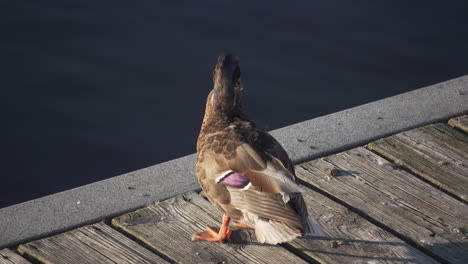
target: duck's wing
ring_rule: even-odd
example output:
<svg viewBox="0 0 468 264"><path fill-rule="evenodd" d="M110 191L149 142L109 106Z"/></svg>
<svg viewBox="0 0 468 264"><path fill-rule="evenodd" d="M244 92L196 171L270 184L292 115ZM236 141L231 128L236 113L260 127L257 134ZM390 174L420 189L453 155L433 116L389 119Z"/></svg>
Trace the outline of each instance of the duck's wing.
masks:
<svg viewBox="0 0 468 264"><path fill-rule="evenodd" d="M256 130L257 136L252 144L256 145L260 149L281 161L284 167L290 171L294 176L295 174L294 165L290 159L287 153L279 142L272 136L267 132L257 129Z"/></svg>
<svg viewBox="0 0 468 264"><path fill-rule="evenodd" d="M280 160L286 169L287 168L295 177L295 172L294 165L287 153L278 141L272 136L268 132L257 130L258 136L256 143L262 149L266 152ZM308 213L307 208L305 202L301 193L284 193L282 198L289 201L288 203L296 213L301 216L301 220L309 222L305 225L305 232L311 232L315 234L324 234L308 217Z"/></svg>
<svg viewBox="0 0 468 264"><path fill-rule="evenodd" d="M216 183L221 183L230 184L235 188L235 184L231 184L230 180L235 178L230 175L238 174L243 176L243 183L238 186L244 188L246 183L254 187L256 191L268 193L295 193L303 191L299 185L294 180L295 176L284 165L279 159L268 153L259 151L253 146L247 143L242 143L232 153L216 156L217 163L229 169L225 170L215 179Z"/></svg>
<svg viewBox="0 0 468 264"><path fill-rule="evenodd" d="M216 178L216 184L224 186L229 193L231 206L242 212L241 222L255 227L258 241L262 243L266 242L274 244L290 240L302 234L307 229L304 216L298 209L295 200L297 197L302 198L300 194L302 191L301 187L294 181L294 176L289 170L285 168L282 162L268 153L259 153L255 148L248 144L241 144L235 151L235 155L231 155L231 160L222 155L218 156L219 162L226 164L229 170L225 172Z"/></svg>

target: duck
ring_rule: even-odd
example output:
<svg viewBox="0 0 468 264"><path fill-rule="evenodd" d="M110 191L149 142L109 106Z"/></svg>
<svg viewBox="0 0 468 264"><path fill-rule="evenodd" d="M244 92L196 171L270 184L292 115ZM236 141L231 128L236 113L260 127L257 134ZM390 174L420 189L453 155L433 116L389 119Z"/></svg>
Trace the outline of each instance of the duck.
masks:
<svg viewBox="0 0 468 264"><path fill-rule="evenodd" d="M240 61L239 57L230 53L226 53L219 56L213 72L213 88L207 96L205 112L197 142L197 156L195 168L198 181L207 199L218 209L223 213L222 222L220 229L207 227L205 231L195 234L193 238L215 242L225 242L231 239L232 229L228 226L233 219L234 225L255 230L256 240L260 243L277 244L290 241L305 234L314 233L318 234L322 233L318 225L311 221L302 195L303 189L297 182L293 163L285 150L275 138L267 132L260 129L246 116L240 94L243 87L241 80Z"/></svg>

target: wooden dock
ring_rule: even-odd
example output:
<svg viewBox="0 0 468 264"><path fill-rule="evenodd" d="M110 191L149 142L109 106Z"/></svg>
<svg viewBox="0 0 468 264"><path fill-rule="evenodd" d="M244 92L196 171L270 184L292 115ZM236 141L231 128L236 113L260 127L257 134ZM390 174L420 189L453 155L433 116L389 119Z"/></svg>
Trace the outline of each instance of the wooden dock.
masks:
<svg viewBox="0 0 468 264"><path fill-rule="evenodd" d="M311 236L298 239L290 243L275 246L258 244L252 231L234 227L233 240L225 244L191 240L192 235L203 230L207 226L219 226L221 215L214 207L196 192L189 192L106 221L84 226L64 233L0 250L0 264L9 263L210 263L422 263L468 263L468 114L444 122L413 129L329 156L302 163L296 166L298 177L305 190L304 195L310 214L325 232L327 236Z"/></svg>

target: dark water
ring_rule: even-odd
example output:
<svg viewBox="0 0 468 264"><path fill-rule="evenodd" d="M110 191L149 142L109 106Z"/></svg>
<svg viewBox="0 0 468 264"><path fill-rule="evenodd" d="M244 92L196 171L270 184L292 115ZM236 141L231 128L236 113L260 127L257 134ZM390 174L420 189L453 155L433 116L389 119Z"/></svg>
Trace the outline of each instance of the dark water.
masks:
<svg viewBox="0 0 468 264"><path fill-rule="evenodd" d="M274 129L463 75L468 73L468 1L416 1L342 1L338 0L270 3L247 1L76 1L45 1L5 1L0 4L0 74L2 126L1 133L1 159L0 208L9 205L107 178L192 153L204 110L204 100L211 87L211 73L218 54L224 51L233 51L241 57L246 106L251 118L262 128Z"/></svg>

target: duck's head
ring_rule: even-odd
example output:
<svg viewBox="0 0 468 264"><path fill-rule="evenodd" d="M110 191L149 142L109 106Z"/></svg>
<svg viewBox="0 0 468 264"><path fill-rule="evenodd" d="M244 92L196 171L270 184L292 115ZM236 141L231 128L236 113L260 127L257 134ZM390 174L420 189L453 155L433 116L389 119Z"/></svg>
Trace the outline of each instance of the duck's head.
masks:
<svg viewBox="0 0 468 264"><path fill-rule="evenodd" d="M213 72L213 78L214 88L209 99L213 107L218 111L229 113L235 111L237 107L240 107L240 99L239 92L243 87L240 78L240 73L239 57L228 53L219 56L218 60Z"/></svg>

